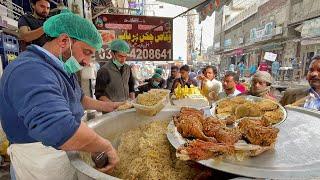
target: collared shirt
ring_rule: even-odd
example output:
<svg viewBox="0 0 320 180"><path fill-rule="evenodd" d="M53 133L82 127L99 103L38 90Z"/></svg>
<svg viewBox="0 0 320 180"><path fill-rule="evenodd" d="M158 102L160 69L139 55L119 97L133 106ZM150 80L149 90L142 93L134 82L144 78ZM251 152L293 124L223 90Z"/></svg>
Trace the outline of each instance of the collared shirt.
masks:
<svg viewBox="0 0 320 180"><path fill-rule="evenodd" d="M234 97L242 93L236 89L235 90L233 93L234 94L231 94L227 95L225 91L219 93L218 95L218 99L222 99L228 97Z"/></svg>
<svg viewBox="0 0 320 180"><path fill-rule="evenodd" d="M75 73L68 78L63 70L49 54L41 50L34 45L31 45L14 61L7 66L6 70L1 79L0 84L0 109L1 123L9 141L13 144L20 144L37 142L41 142L46 146L51 146L58 149L76 132L80 125L84 112L81 102L84 95L77 81Z"/></svg>
<svg viewBox="0 0 320 180"><path fill-rule="evenodd" d="M309 92L309 96L306 100L304 106L304 108L318 110L320 110L320 95L312 88L309 90L310 94Z"/></svg>
<svg viewBox="0 0 320 180"><path fill-rule="evenodd" d="M64 65L65 64L50 52L45 49L44 48L37 45L34 45L37 49L43 52L48 55L48 56L58 64L61 65L62 69Z"/></svg>

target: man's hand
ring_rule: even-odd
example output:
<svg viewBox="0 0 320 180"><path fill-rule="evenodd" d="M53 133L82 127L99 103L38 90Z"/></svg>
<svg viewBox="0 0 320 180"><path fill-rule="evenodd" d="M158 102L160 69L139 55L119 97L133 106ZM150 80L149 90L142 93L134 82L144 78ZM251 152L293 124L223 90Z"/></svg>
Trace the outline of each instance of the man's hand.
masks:
<svg viewBox="0 0 320 180"><path fill-rule="evenodd" d="M104 103L103 110L105 112L111 112L117 109L118 109L118 107L126 103L124 102L112 102L108 101L110 102L102 102Z"/></svg>
<svg viewBox="0 0 320 180"><path fill-rule="evenodd" d="M135 93L133 92L129 94L131 100L134 100L135 98Z"/></svg>
<svg viewBox="0 0 320 180"><path fill-rule="evenodd" d="M97 134L83 122L82 121L78 129L72 137L67 140L60 148L61 149L65 151L81 151L93 153L104 152L107 158L108 158L108 162L106 166L104 168L98 169L102 172L106 173L110 173L114 168L119 161L119 158L116 151L112 145L108 140L103 138Z"/></svg>
<svg viewBox="0 0 320 180"><path fill-rule="evenodd" d="M23 26L19 28L19 34L20 38L26 42L31 42L41 37L44 33L43 28L41 27L34 30L31 30L30 27L27 26Z"/></svg>
<svg viewBox="0 0 320 180"><path fill-rule="evenodd" d="M110 147L112 148L109 148L105 151L103 152L105 152L108 159L108 163L107 164L104 168L98 169L100 171L104 173L110 174L118 163L119 163L120 160L115 149L111 146Z"/></svg>
<svg viewBox="0 0 320 180"><path fill-rule="evenodd" d="M206 77L203 75L199 75L198 77L197 75L197 80L201 80L200 81L206 80Z"/></svg>

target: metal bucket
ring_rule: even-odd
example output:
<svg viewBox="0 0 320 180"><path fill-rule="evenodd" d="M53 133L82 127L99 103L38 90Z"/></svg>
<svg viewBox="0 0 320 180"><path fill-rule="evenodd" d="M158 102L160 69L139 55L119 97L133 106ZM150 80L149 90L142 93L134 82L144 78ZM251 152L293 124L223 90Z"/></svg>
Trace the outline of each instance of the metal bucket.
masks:
<svg viewBox="0 0 320 180"><path fill-rule="evenodd" d="M166 120L172 117L173 114L179 111L179 109L173 108L165 108L159 113L155 116L151 117L141 115L137 113L134 109L118 112L113 112L102 116L88 122L88 126L92 128L96 132L103 137L111 141L114 147L118 147L120 143L120 139L121 134L125 132L138 127L144 124L149 123L155 120ZM68 157L71 162L72 166L76 168L78 180L104 179L118 179L116 178L100 172L84 162L80 157L79 152L67 152Z"/></svg>

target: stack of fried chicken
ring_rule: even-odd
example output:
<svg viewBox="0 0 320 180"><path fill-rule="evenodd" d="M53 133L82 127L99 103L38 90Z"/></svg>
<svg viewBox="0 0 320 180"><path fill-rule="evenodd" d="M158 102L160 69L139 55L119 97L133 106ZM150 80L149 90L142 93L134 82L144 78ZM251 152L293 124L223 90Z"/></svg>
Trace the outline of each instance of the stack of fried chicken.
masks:
<svg viewBox="0 0 320 180"><path fill-rule="evenodd" d="M243 119L236 127L230 128L226 126L226 120L220 120L214 117L209 117L205 118L204 113L196 109L183 107L178 114L173 117L174 123L182 137L192 139L177 150L177 156L183 160L202 160L211 158L215 158L223 156L234 155L237 151L241 151L241 147L237 146L238 140L245 140L248 144L257 145L254 147L269 147L273 146L276 140L279 129L270 126L267 120L256 120L248 118ZM257 155L263 152L263 151L256 149L260 153L249 153L249 155ZM271 148L263 148L267 150Z"/></svg>
<svg viewBox="0 0 320 180"><path fill-rule="evenodd" d="M284 115L278 104L270 100L262 100L259 102L253 102L248 100L243 96L236 96L238 97L231 98L227 98L217 103L216 109L216 113L218 117L225 117L226 123L228 124L232 124L238 119L245 117L261 117L265 120L270 124L275 124L281 121L282 120Z"/></svg>

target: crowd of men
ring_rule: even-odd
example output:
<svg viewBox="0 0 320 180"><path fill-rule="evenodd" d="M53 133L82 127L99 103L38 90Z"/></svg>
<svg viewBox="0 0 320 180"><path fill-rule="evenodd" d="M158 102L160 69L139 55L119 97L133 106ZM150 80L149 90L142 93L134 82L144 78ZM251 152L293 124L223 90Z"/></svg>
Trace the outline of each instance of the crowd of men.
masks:
<svg viewBox="0 0 320 180"><path fill-rule="evenodd" d="M309 87L295 89L295 88L286 90L281 98L277 97L273 92L272 84L274 83L277 72L275 72L278 67L278 62L274 63L274 67L271 75L270 73L261 68L251 75L249 84L242 83L239 79L239 73L232 71L227 71L220 81L216 79L217 75L217 68L213 66L208 66L202 69L202 73L195 78L191 78L190 68L186 65L180 67L174 66L171 67L171 75L166 81L167 86L165 87L173 92L179 83L182 87L186 86L190 87L191 85L199 87L203 95L211 101L216 101L223 98L245 95L250 95L264 98L279 102L283 105L292 105L304 107L309 109L320 110L320 56L314 56L310 65L308 73L306 78L309 83ZM159 81L160 83L161 76L156 73L151 79L151 81ZM149 89L154 88L162 88L164 87L150 85Z"/></svg>

